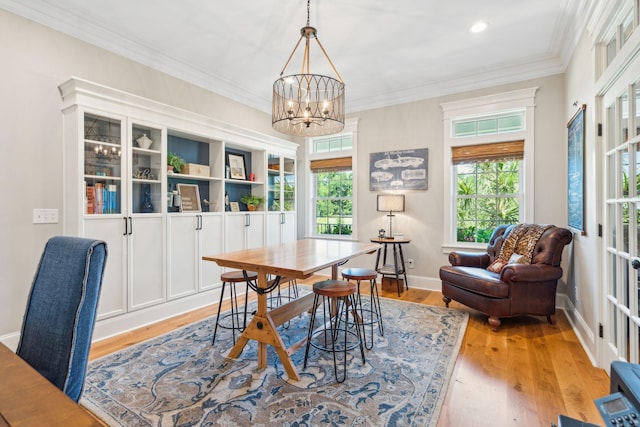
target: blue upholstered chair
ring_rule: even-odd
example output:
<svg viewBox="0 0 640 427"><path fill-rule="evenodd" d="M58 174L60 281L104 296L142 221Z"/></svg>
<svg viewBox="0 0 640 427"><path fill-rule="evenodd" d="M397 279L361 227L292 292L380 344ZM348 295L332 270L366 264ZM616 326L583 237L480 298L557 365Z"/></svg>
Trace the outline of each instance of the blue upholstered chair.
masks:
<svg viewBox="0 0 640 427"><path fill-rule="evenodd" d="M100 291L107 254L106 242L74 237L58 236L52 238L47 242L36 273L28 299L22 327L20 340L16 353L47 379L59 388L73 400L78 401L82 393Z"/></svg>

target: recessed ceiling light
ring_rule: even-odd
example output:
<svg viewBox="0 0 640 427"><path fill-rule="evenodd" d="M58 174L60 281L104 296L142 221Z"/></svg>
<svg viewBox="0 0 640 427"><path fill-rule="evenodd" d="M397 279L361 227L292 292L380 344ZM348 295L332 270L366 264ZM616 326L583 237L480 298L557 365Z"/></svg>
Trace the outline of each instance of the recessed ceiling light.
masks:
<svg viewBox="0 0 640 427"><path fill-rule="evenodd" d="M475 33L479 33L485 30L487 30L486 29L488 25L487 23L483 21L479 21L474 24L473 25L470 29L470 32Z"/></svg>

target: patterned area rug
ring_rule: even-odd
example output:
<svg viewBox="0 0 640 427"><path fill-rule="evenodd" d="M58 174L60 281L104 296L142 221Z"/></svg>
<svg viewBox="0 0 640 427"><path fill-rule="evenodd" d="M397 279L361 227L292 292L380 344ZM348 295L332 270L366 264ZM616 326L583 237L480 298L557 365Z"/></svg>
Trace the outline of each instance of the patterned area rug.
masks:
<svg viewBox="0 0 640 427"><path fill-rule="evenodd" d="M257 370L257 345L250 341L238 360L225 358L233 343L230 330L219 328L215 346L210 345L215 318L210 318L91 362L88 371L81 403L113 426L435 426L467 323L468 315L460 311L381 298L384 321L384 337L375 331L374 348L365 352L366 360L364 366L358 349L350 351L346 382L339 384L335 382L332 354L311 349L307 369L303 370L304 348L291 356L301 375L301 382L290 381L273 349L269 348L268 368ZM291 320L288 329L280 331L287 346L307 335L308 317L306 313Z"/></svg>

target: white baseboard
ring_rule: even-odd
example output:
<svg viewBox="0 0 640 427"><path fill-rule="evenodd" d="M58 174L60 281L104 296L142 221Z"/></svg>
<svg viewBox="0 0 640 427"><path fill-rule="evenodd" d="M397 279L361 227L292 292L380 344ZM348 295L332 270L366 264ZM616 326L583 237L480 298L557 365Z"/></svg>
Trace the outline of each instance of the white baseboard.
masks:
<svg viewBox="0 0 640 427"><path fill-rule="evenodd" d="M19 331L14 333L9 334L1 336L0 337L0 342L1 342L13 351L15 352L17 348L19 341L20 335Z"/></svg>
<svg viewBox="0 0 640 427"><path fill-rule="evenodd" d="M594 353L597 344L595 334L589 327L566 294L557 294L556 299L557 308L563 309L571 325L573 330L590 360L593 366L598 366L597 359Z"/></svg>
<svg viewBox="0 0 640 427"><path fill-rule="evenodd" d="M441 280L438 278L427 277L421 276L414 276L407 274L407 281L409 288L414 288L432 291L441 291Z"/></svg>
<svg viewBox="0 0 640 427"><path fill-rule="evenodd" d="M216 288L163 303L109 318L97 321L95 327L93 334L93 342L95 342L143 327L209 305L219 302L221 288Z"/></svg>

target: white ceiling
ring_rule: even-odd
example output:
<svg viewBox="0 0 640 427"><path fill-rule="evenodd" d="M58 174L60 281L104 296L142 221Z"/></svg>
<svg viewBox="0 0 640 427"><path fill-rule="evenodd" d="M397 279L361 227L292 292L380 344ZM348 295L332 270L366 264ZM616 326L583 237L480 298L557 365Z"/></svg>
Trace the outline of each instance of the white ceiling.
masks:
<svg viewBox="0 0 640 427"><path fill-rule="evenodd" d="M580 34L590 0L311 0L310 22L318 31L318 37L346 84L346 110L351 112L555 74L562 72ZM306 25L307 2L303 0L38 0L0 0L0 7L108 50L264 111L270 111L272 83L279 75L300 35L299 30ZM311 72L333 75L315 43L311 47ZM302 49L300 47L285 74L300 73ZM490 26L484 33L472 34L469 29L476 20L486 20Z"/></svg>

